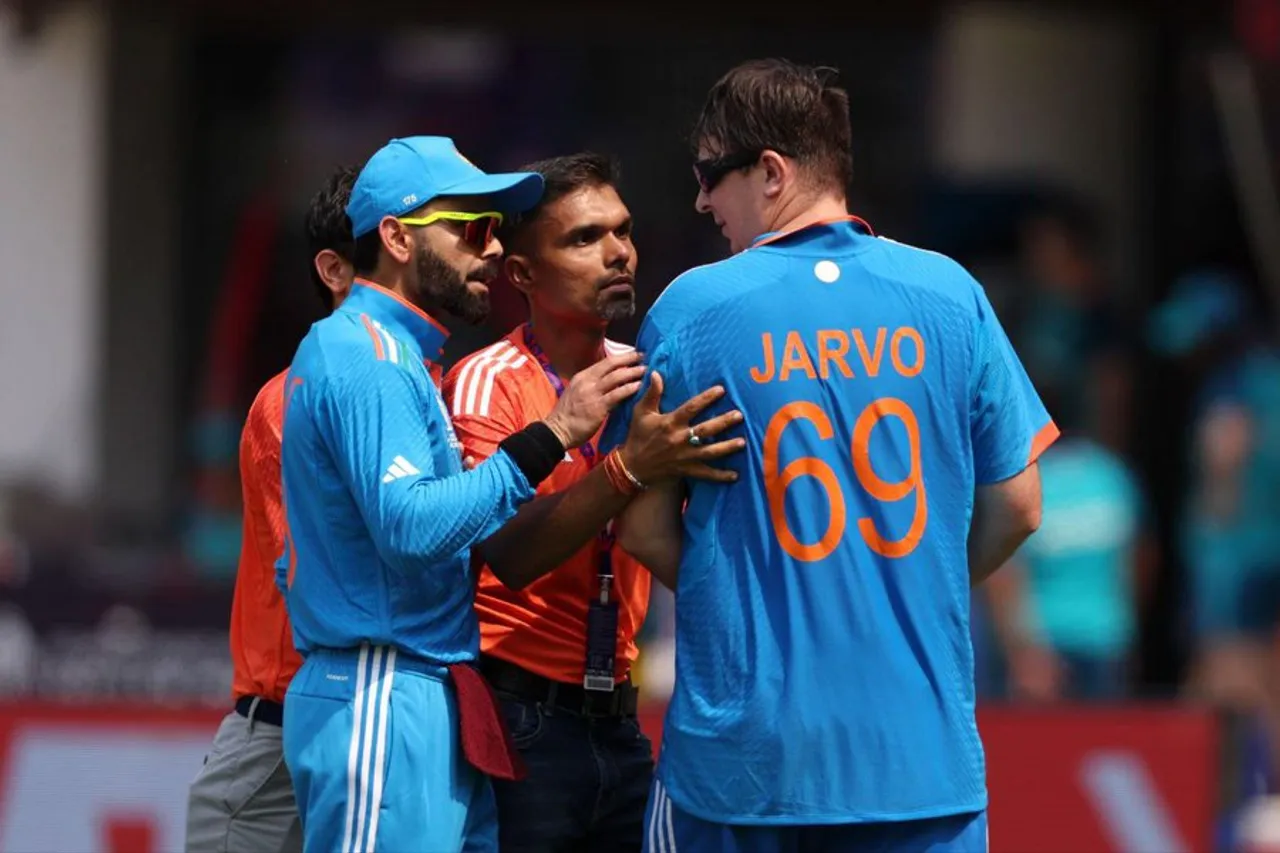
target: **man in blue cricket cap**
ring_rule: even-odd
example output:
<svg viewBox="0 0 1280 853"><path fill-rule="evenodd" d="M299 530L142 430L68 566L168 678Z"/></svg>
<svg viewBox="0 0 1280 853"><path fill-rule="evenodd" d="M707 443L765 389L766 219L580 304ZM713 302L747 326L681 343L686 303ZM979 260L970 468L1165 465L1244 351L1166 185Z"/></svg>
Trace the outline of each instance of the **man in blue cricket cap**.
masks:
<svg viewBox="0 0 1280 853"><path fill-rule="evenodd" d="M502 248L492 232L501 219L536 204L544 182L534 173L487 175L464 158L446 137L395 138L371 157L353 187L347 210L355 239L355 283L344 305L312 328L297 351L286 382L282 461L286 522L285 549L277 570L304 663L289 688L284 709L284 754L293 779L307 850L492 850L498 844L493 796L487 776L518 779L522 772L486 684L471 666L479 654L470 549L511 519L570 450L593 437L612 407L636 391L642 371L634 353L608 357L576 375L550 415L503 440L494 456L467 471L438 388L437 361L447 334L438 312L478 323L488 312L488 284L497 274Z"/></svg>

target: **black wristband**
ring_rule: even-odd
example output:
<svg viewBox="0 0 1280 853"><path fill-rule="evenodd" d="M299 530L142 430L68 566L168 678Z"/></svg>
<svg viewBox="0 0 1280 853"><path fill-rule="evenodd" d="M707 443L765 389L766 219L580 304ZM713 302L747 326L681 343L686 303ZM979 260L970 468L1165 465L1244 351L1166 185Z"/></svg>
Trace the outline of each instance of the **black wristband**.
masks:
<svg viewBox="0 0 1280 853"><path fill-rule="evenodd" d="M558 464L563 460L566 450L564 446L551 428L541 421L536 421L501 441L498 447L506 452L525 475L531 486L535 488L552 473Z"/></svg>

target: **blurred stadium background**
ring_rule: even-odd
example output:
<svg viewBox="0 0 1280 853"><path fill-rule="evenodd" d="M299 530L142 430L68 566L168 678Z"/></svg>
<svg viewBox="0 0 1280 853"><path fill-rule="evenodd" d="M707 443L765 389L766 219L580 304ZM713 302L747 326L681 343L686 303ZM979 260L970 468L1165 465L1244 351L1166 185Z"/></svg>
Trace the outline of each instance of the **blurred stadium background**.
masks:
<svg viewBox="0 0 1280 853"><path fill-rule="evenodd" d="M180 848L187 786L230 699L226 627L239 540L238 431L257 387L284 365L320 309L306 281L299 221L310 193L338 162L357 162L392 135L448 134L485 169L588 147L615 153L624 161L624 196L636 216L642 308L677 271L723 255L722 238L695 214L684 131L711 81L738 60L770 54L839 67L852 100L855 159L853 207L885 235L954 254L983 279L1053 412L1076 439L1059 457L1045 524L1004 584L974 598L983 730L989 753L993 851L1263 850L1276 841L1273 758L1266 733L1280 672L1276 586L1280 506L1279 427L1280 373L1262 372L1239 404L1254 424L1243 452L1258 484L1257 551L1276 558L1249 594L1259 644L1217 649L1200 623L1220 555L1241 544L1229 531L1199 535L1187 512L1233 484L1213 482L1214 459L1240 444L1239 430L1204 415L1205 383L1156 351L1209 331L1230 342L1272 343L1280 290L1280 0L834 4L821 7L706 3L674 10L577 2L516 5L193 0L182 3L13 0L0 4L0 257L6 262L0 336L0 852L158 853ZM670 677L670 599L655 595L640 674L655 732ZM454 334L452 358L490 341L520 320L520 302L498 294L490 325ZM1177 290L1185 300L1155 323L1152 309Z"/></svg>

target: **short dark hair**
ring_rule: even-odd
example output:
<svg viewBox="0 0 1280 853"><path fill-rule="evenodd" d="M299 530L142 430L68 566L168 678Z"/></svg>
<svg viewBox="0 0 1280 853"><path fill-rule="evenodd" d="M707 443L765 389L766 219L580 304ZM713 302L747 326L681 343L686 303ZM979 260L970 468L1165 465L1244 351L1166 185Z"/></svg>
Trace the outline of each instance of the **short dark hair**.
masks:
<svg viewBox="0 0 1280 853"><path fill-rule="evenodd" d="M730 70L711 87L694 127L691 140L695 156L704 145L721 158L772 150L795 159L816 185L845 194L852 180L851 131L848 92L833 85L837 72L832 68L803 66L778 58L747 61Z"/></svg>
<svg viewBox="0 0 1280 853"><path fill-rule="evenodd" d="M528 225L537 219L545 208L559 199L585 187L610 186L617 188L621 178L621 166L614 156L588 151L543 159L519 167L518 171L535 172L541 175L544 181L544 191L537 204L532 208L520 214L506 218L498 233L499 239L505 244L518 238Z"/></svg>
<svg viewBox="0 0 1280 853"><path fill-rule="evenodd" d="M375 229L356 238L354 247L353 270L358 275L370 275L375 271L382 245L381 240L380 229Z"/></svg>
<svg viewBox="0 0 1280 853"><path fill-rule="evenodd" d="M321 279L315 267L314 258L321 250L332 250L345 260L355 263L355 247L352 235L352 226L346 211L352 188L360 171L356 166L344 165L335 170L312 198L304 219L304 230L308 246L308 266L312 283L327 308L333 308L333 295Z"/></svg>

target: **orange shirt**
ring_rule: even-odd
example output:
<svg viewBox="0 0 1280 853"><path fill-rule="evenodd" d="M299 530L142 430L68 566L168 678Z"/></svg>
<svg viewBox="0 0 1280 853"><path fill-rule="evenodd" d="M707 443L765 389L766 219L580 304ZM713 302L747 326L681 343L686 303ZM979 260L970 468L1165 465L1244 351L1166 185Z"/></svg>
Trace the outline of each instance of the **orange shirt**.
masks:
<svg viewBox="0 0 1280 853"><path fill-rule="evenodd" d="M598 596L599 542L594 538L565 563L517 592L508 588L484 565L479 576L476 605L480 623L482 651L556 681L580 684L584 675L588 602ZM521 326L497 343L463 359L445 377L444 392L456 432L467 453L479 460L489 457L504 438L550 413L556 402L556 392L539 362L527 348ZM651 578L648 571L615 545L612 551L613 597L619 604L616 677L624 678L638 655L634 637L644 621L649 599ZM539 497L565 490L588 474L592 464L575 448L537 490ZM612 353L629 348L608 340L605 347ZM591 441L593 450L599 435Z"/></svg>
<svg viewBox="0 0 1280 853"><path fill-rule="evenodd" d="M240 442L240 467L243 501L242 546L235 586L230 629L234 696L256 695L282 703L286 689L302 662L294 647L283 598L275 582L275 562L283 550L285 527L281 475L281 446L285 371L265 383L250 408Z"/></svg>

